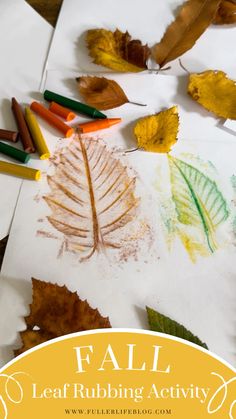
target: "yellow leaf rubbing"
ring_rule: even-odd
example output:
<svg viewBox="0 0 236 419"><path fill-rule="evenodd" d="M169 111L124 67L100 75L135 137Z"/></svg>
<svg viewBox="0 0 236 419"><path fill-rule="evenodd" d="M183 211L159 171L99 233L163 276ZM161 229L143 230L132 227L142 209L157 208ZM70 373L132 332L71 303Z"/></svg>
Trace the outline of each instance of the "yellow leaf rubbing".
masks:
<svg viewBox="0 0 236 419"><path fill-rule="evenodd" d="M200 255L203 257L209 256L209 249L202 243L197 241L196 238L180 229L178 229L177 233L180 238L183 245L188 253L191 260L194 264L197 260L197 256Z"/></svg>
<svg viewBox="0 0 236 419"><path fill-rule="evenodd" d="M211 70L198 74L191 74L189 78L188 92L192 98L209 111L213 112L216 115L225 119L236 119L236 86L235 81L228 79L226 74L221 71L216 71Z"/></svg>
<svg viewBox="0 0 236 419"><path fill-rule="evenodd" d="M145 117L139 120L136 124L134 129L134 133L138 143L138 147L151 152L165 153L169 152L174 144L176 144L179 125L179 121L178 110L177 105L167 110L160 112L157 114Z"/></svg>

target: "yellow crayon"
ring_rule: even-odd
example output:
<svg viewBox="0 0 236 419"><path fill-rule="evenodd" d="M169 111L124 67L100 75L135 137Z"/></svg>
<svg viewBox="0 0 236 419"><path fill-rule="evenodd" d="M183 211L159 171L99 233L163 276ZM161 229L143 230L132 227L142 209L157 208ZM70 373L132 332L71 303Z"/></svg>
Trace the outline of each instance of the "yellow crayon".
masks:
<svg viewBox="0 0 236 419"><path fill-rule="evenodd" d="M48 148L36 118L34 114L31 111L29 107L26 107L25 112L25 118L30 132L37 150L41 159L44 160L49 158L50 156L50 152Z"/></svg>
<svg viewBox="0 0 236 419"><path fill-rule="evenodd" d="M37 181L41 178L41 174L40 170L34 169L19 165L2 161L0 161L0 172L27 179L32 180L37 180Z"/></svg>

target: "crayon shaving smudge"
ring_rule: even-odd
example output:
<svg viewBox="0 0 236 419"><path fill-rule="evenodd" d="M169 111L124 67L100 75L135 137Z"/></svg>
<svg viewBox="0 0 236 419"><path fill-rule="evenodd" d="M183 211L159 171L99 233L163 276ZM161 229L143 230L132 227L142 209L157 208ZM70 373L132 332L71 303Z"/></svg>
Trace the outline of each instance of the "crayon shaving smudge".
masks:
<svg viewBox="0 0 236 419"><path fill-rule="evenodd" d="M96 253L107 254L108 249L120 251L122 255L121 260L125 261L131 254L136 260L140 245L146 236L150 236L150 228L147 222L141 216L141 209L142 205L139 198L135 195L137 177L131 174L129 169L114 154L113 150L109 150L102 140L98 140L90 137L76 136L67 148L54 157L55 173L47 178L50 192L43 197L52 212L47 218L51 226L60 233L62 233L62 244L58 256L62 256L65 251L73 253L80 256L80 261L88 260ZM39 234L49 238L46 233L42 233L42 228Z"/></svg>
<svg viewBox="0 0 236 419"><path fill-rule="evenodd" d="M166 230L167 242L170 250L177 236L180 239L192 262L196 262L198 256L209 256L218 249L217 234L219 228L225 222L229 216L228 206L224 198L215 181L193 165L169 155L168 158L168 167L170 182L169 196L161 187L160 179L156 188L159 194L160 202L160 213ZM210 170L212 173L212 164L210 163Z"/></svg>

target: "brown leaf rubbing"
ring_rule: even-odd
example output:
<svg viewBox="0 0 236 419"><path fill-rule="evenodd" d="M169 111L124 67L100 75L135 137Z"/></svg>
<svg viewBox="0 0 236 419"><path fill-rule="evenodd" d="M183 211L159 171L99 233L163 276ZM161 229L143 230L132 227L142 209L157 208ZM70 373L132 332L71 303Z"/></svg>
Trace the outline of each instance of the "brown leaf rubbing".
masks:
<svg viewBox="0 0 236 419"><path fill-rule="evenodd" d="M117 248L122 247L122 235L126 234L126 225L136 218L136 210L140 201L134 196L135 184L135 178L130 178L127 169L101 141L90 138L85 138L78 136L60 157L60 161L56 168L54 176L48 176L48 181L51 191L48 195L44 197L52 212L48 219L52 226L64 234L69 250L75 252L82 252L85 259L89 258L97 251L103 250L108 247Z"/></svg>
<svg viewBox="0 0 236 419"><path fill-rule="evenodd" d="M109 318L102 317L98 310L91 308L87 301L82 301L76 293L72 293L64 286L62 287L56 284L47 283L36 279L32 279L33 289L33 300L30 306L30 315L26 319L27 330L20 333L23 345L19 350L15 351L16 356L35 346L54 338L68 334L81 331L103 328L111 328ZM39 330L33 330L36 326Z"/></svg>
<svg viewBox="0 0 236 419"><path fill-rule="evenodd" d="M178 15L173 23L169 26L160 42L153 47L152 54L157 63L162 67L167 63L177 58L193 47L198 38L200 37L212 22L216 14L218 8L222 0L189 0L184 3Z"/></svg>

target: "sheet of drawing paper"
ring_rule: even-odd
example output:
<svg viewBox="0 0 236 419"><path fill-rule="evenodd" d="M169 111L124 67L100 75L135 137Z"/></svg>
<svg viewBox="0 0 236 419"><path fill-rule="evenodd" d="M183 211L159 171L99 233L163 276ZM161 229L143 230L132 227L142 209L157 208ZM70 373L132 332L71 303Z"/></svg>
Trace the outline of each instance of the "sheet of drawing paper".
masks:
<svg viewBox="0 0 236 419"><path fill-rule="evenodd" d="M230 134L234 134L236 137L236 121L234 120L226 120L224 124L224 128L228 129L228 131Z"/></svg>
<svg viewBox="0 0 236 419"><path fill-rule="evenodd" d="M38 91L53 30L49 24L41 17L23 0L1 0L0 5L1 24L0 27L0 37L2 41L0 45L1 66L0 67L0 128L13 130L17 129L15 123L11 110L10 100L13 95L21 102L28 102L32 100L32 92ZM22 181L20 179L0 174L0 194L1 198L0 209L0 239L8 235ZM0 155L1 160L11 161Z"/></svg>
<svg viewBox="0 0 236 419"><path fill-rule="evenodd" d="M64 0L49 56L48 69L56 69L63 68L71 70L96 71L104 71L103 67L93 64L85 44L85 34L88 29L101 28L114 31L117 27L124 32L128 31L134 39L140 39L142 43L151 46L160 41L167 27L173 20L177 13L178 7L183 4L183 0L121 0L117 2L109 0L102 0L98 2L94 0ZM224 70L232 77L235 77L235 71L236 51L235 47L236 27L231 25L216 26L212 25L202 36L191 50L182 56L182 61L189 72L199 72L210 68ZM184 74L177 61L171 63L170 74Z"/></svg>
<svg viewBox="0 0 236 419"><path fill-rule="evenodd" d="M109 318L113 327L148 328L145 306L147 305L180 322L207 343L210 349L231 363L235 364L235 256L235 239L234 224L236 180L234 176L236 146L223 130L221 139L206 138L196 124L195 129L196 139L191 141L181 135L170 156L139 151L124 154L124 150L134 145L132 128L137 118L173 104L172 97L177 95L178 86L177 79L171 76L128 75L115 78L126 88L127 97L147 103L146 109L126 104L108 113L125 118L121 125L90 135L78 136L72 139L59 139L55 132L42 127L50 148L55 151L53 159L48 164L47 171L40 182L24 182L19 199L2 270L3 279L0 283L0 338L3 363L12 357L12 348L20 346L19 331L26 329L23 317L29 313L29 305L32 300L31 277L67 286ZM67 87L54 79L50 77L45 86L67 94ZM184 126L188 124L186 117L180 123Z"/></svg>
<svg viewBox="0 0 236 419"><path fill-rule="evenodd" d="M198 142L200 138L207 141L222 140L235 142L235 132L227 129L225 121L217 118L198 104L187 94L188 76L184 75L176 77L158 74L152 75L139 74L126 76L128 74L106 74L104 73L100 75L117 81L127 95L128 100L145 104L149 106L137 106L130 104L126 104L121 107L111 110L105 112L110 118L123 116L122 131L122 136L124 144L131 147L135 145L135 139L132 133L132 127L126 123L126 114L133 115L134 120L151 112L156 113L170 106L178 105L180 117L180 124L179 137L183 139L194 140ZM86 72L56 71L47 71L46 78L46 82L43 88L51 90L76 100L83 101L83 98L79 94L76 78L87 74ZM79 121L83 122L87 119L80 116ZM88 73L91 75L98 75L95 73ZM146 77L150 75L150 80Z"/></svg>

